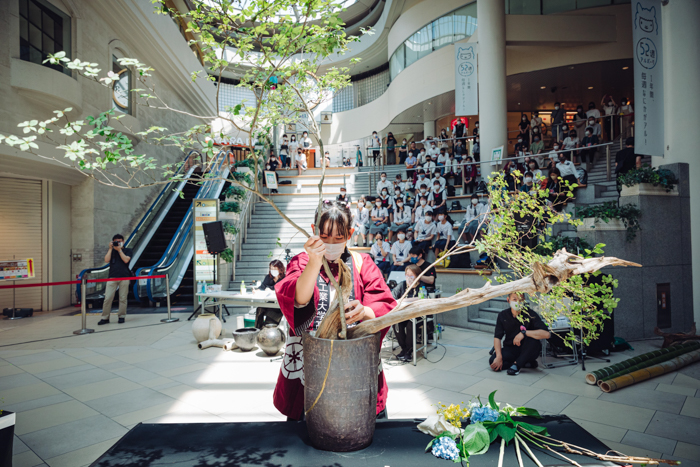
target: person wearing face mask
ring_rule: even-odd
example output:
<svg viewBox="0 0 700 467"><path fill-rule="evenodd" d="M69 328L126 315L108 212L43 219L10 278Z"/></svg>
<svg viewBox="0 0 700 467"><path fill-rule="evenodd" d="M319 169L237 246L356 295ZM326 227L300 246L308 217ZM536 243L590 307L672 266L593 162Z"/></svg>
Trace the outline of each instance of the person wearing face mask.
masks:
<svg viewBox="0 0 700 467"><path fill-rule="evenodd" d="M392 132L388 132L386 139L387 155L387 165L396 165L396 157L395 148L398 143L394 136Z"/></svg>
<svg viewBox="0 0 700 467"><path fill-rule="evenodd" d="M381 270L384 277L388 274L392 265L388 258L391 248L389 242L384 241L383 235L381 233L377 233L374 239L374 241L370 249L370 255L374 260L380 270Z"/></svg>
<svg viewBox="0 0 700 467"><path fill-rule="evenodd" d="M359 145L356 145L356 166L359 167L363 167L363 159L361 150Z"/></svg>
<svg viewBox="0 0 700 467"><path fill-rule="evenodd" d="M415 280L421 273L421 268L414 264L411 264L405 267L405 280L396 285L392 290L392 296L397 300L406 295L402 303L410 303L419 299L418 294L419 282ZM394 330L397 338L397 342L401 350L397 357L398 360L407 362L413 360L413 348L412 344L413 326L411 319L394 325Z"/></svg>
<svg viewBox="0 0 700 467"><path fill-rule="evenodd" d="M440 169L441 176L445 174L445 166L446 166L449 159L449 156L446 149L445 148L441 148L437 160L437 165Z"/></svg>
<svg viewBox="0 0 700 467"><path fill-rule="evenodd" d="M568 182L570 189L573 184L578 184L578 175L574 164L570 161L567 153L560 153L558 159L559 161L556 166L559 171L562 178L564 182ZM565 183L561 184L565 187L566 185Z"/></svg>
<svg viewBox="0 0 700 467"><path fill-rule="evenodd" d="M280 145L279 152L282 165L283 168L289 169L290 164L289 157L289 143L287 135L283 133L282 137L282 141Z"/></svg>
<svg viewBox="0 0 700 467"><path fill-rule="evenodd" d="M550 170L546 188L548 192L548 205L556 211L561 212L563 208L563 203L566 199L566 194L564 186L562 184L561 174L558 168L554 168Z"/></svg>
<svg viewBox="0 0 700 467"><path fill-rule="evenodd" d="M369 145L371 149L372 153L373 163L375 167L378 165L378 158L380 157L381 149L381 140L375 130L372 134Z"/></svg>
<svg viewBox="0 0 700 467"><path fill-rule="evenodd" d="M436 273L435 268L430 266L432 265L425 260L425 251L415 244L409 252L409 262L419 267L423 275L419 280L418 288L425 287L428 292L431 293L435 291Z"/></svg>
<svg viewBox="0 0 700 467"><path fill-rule="evenodd" d="M540 340L549 339L550 333L547 327L540 317L526 305L523 294L519 293L512 293L507 297L509 307L499 313L494 334L494 345L490 353L489 366L497 372L507 368L507 374L513 376L518 375L522 368L537 368L537 358L540 354L542 349Z"/></svg>
<svg viewBox="0 0 700 467"><path fill-rule="evenodd" d="M438 156L440 151L438 147L437 146L437 141L431 139L429 142L429 147L427 150L427 154L432 160L433 156L437 157Z"/></svg>
<svg viewBox="0 0 700 467"><path fill-rule="evenodd" d="M588 118L587 114L583 111L583 105L578 105L577 108L576 113L573 118L574 129L579 140L582 140L584 136L584 132Z"/></svg>
<svg viewBox="0 0 700 467"><path fill-rule="evenodd" d="M432 213L432 207L427 203L427 194L420 194L418 201L413 211L412 226L408 229L413 230L416 225L423 221L426 213L428 212ZM423 189L421 187L421 192Z"/></svg>
<svg viewBox="0 0 700 467"><path fill-rule="evenodd" d="M414 154L414 152L410 152L406 158L404 162L405 165L407 169L407 178L412 179L415 171L413 170L416 166L418 161Z"/></svg>
<svg viewBox="0 0 700 467"><path fill-rule="evenodd" d="M520 192L523 192L528 193L533 192L534 194L534 184L533 173L529 171L524 174L523 181L523 183L519 189Z"/></svg>
<svg viewBox="0 0 700 467"><path fill-rule="evenodd" d="M485 204L479 202L479 198L477 194L473 194L470 200L470 204L466 209L465 216L459 227L460 237L460 242L470 243L476 238L479 233L485 229L487 224L488 206Z"/></svg>
<svg viewBox="0 0 700 467"><path fill-rule="evenodd" d="M446 206L447 198L446 191L442 187L439 181L435 180L433 184L433 189L429 196L429 202L432 208L434 214L446 213L447 209Z"/></svg>
<svg viewBox="0 0 700 467"><path fill-rule="evenodd" d="M466 164L461 167L464 172L465 194L469 194L473 193L476 185L477 173L477 167L472 158L468 156L464 162Z"/></svg>
<svg viewBox="0 0 700 467"><path fill-rule="evenodd" d="M435 238L437 231L437 227L433 220L433 212L426 212L422 222L417 223L414 227L415 239L415 246L421 248L425 252L431 247L433 239Z"/></svg>
<svg viewBox="0 0 700 467"><path fill-rule="evenodd" d="M542 142L540 136L534 133L533 137L533 141L529 149L530 154L534 155L541 154L544 150L544 142Z"/></svg>
<svg viewBox="0 0 700 467"><path fill-rule="evenodd" d="M266 171L274 171L277 182L279 185L279 176L277 173L277 169L279 166L279 160L272 150L270 156L266 164ZM279 193L277 189L272 189L271 192L275 194Z"/></svg>
<svg viewBox="0 0 700 467"><path fill-rule="evenodd" d="M386 172L382 172L380 175L380 180L377 184L376 188L376 192L378 196L381 195L382 191L386 189L387 191L392 188L392 182L388 181Z"/></svg>
<svg viewBox="0 0 700 467"><path fill-rule="evenodd" d="M447 214L438 214L437 219L438 221L436 225L437 235L437 239L434 245L434 250L436 257L440 258L440 253L444 250L448 250L454 243L452 236L453 226L447 219Z"/></svg>
<svg viewBox="0 0 700 467"><path fill-rule="evenodd" d="M452 135L455 140L455 142L461 140L458 138L463 138L467 133L467 126L462 118L456 118L452 127Z"/></svg>
<svg viewBox="0 0 700 467"><path fill-rule="evenodd" d="M532 173L533 179L533 181L536 181L542 179L543 177L542 171L541 171L537 162L533 157L528 163L528 168L530 173Z"/></svg>
<svg viewBox="0 0 700 467"><path fill-rule="evenodd" d="M347 190L345 186L341 186L340 189L340 194L336 197L337 201L345 203L349 205L352 203L350 196L347 194Z"/></svg>
<svg viewBox="0 0 700 467"><path fill-rule="evenodd" d="M411 213L409 208L405 204L404 197L400 196L395 199L395 205L392 222L389 230L388 239L391 243L393 236L393 234L397 232L401 232L405 233L409 228L411 221Z"/></svg>
<svg viewBox="0 0 700 467"><path fill-rule="evenodd" d="M425 148L422 148L419 153L418 156L418 164L424 165L428 160L428 156L427 152Z"/></svg>
<svg viewBox="0 0 700 467"><path fill-rule="evenodd" d="M264 291L269 289L273 291L277 283L285 277L285 268L283 263L278 260L274 260L269 263L269 273L265 276L258 290ZM270 308L258 307L256 310L255 326L257 329L261 329L266 325L270 324L279 325L282 317L282 312L276 308Z"/></svg>
<svg viewBox="0 0 700 467"><path fill-rule="evenodd" d="M302 152L302 148L298 148L297 151L295 158L296 168L297 166L298 175L302 175L302 170L305 172L307 168L306 157L303 151Z"/></svg>
<svg viewBox="0 0 700 467"><path fill-rule="evenodd" d="M448 132L446 128L445 128L441 130L440 137L440 146L439 144L440 149L445 149L445 150L449 149L449 137Z"/></svg>
<svg viewBox="0 0 700 467"><path fill-rule="evenodd" d="M531 114L530 125L533 133L533 137L536 134L540 134L541 137L542 129L542 125L543 121L541 117L539 116L539 112L535 111Z"/></svg>
<svg viewBox="0 0 700 467"><path fill-rule="evenodd" d="M568 136L564 139L563 146L563 150L570 150L570 152L566 154L568 159L574 159L578 152L579 151L573 151L578 148L580 144L576 131L571 130Z"/></svg>
<svg viewBox="0 0 700 467"><path fill-rule="evenodd" d="M309 150L310 150L312 145L312 141L310 137L309 136L307 131L304 131L301 138L299 142L299 147L302 149L306 159L308 162Z"/></svg>
<svg viewBox="0 0 700 467"><path fill-rule="evenodd" d="M397 174L393 183L393 189L395 194L396 194L396 190L403 191L407 189L407 188L401 176L401 174Z"/></svg>
<svg viewBox="0 0 700 467"><path fill-rule="evenodd" d="M476 121L475 124L474 128L472 132L472 136L478 136L479 134L479 121Z"/></svg>
<svg viewBox="0 0 700 467"><path fill-rule="evenodd" d="M407 141L404 137L401 144L399 148L399 164L405 164L406 159L408 156L408 150Z"/></svg>
<svg viewBox="0 0 700 467"><path fill-rule="evenodd" d="M603 109L605 117L603 120L603 124L605 135L607 141L611 141L614 139L615 133L616 120L615 117L617 109L617 106L612 96L611 95L607 95L602 98L601 104Z"/></svg>
<svg viewBox="0 0 700 467"><path fill-rule="evenodd" d="M621 138L627 138L633 135L631 133L633 114L634 116L634 110L631 103L628 98L622 98L619 113L621 116Z"/></svg>
<svg viewBox="0 0 700 467"><path fill-rule="evenodd" d="M302 333L316 331L323 318L330 312L336 292L323 265L324 257L328 263L330 271L343 290L350 290L349 302L345 304L345 319L350 328L357 323L381 317L397 306L378 268L370 256L349 251L345 246L352 234L350 211L347 206L331 201L324 201L313 219L320 217L319 225L311 225L313 234L304 245L305 251L290 259L285 278L276 283L275 290L280 308L289 325L289 337L286 342L285 355L273 396L274 406L290 420L301 420L304 415L304 399L303 360L304 352L302 338ZM387 385L384 373L380 370L377 379L377 419L386 418ZM340 274L341 267L352 274ZM389 328L385 328L381 332L382 340Z"/></svg>
<svg viewBox="0 0 700 467"><path fill-rule="evenodd" d="M458 158L465 154L465 149L464 145L463 140L455 140L454 144L454 148L453 151L456 158Z"/></svg>
<svg viewBox="0 0 700 467"><path fill-rule="evenodd" d="M424 166L425 173L429 175L434 173L437 167L437 156L430 156Z"/></svg>
<svg viewBox="0 0 700 467"><path fill-rule="evenodd" d="M288 154L290 159L289 162L290 167L292 168L296 167L296 155L298 151L299 145L295 134L291 134L288 146L289 146L289 152Z"/></svg>
<svg viewBox="0 0 700 467"><path fill-rule="evenodd" d="M597 152L597 148L584 149L600 144L599 143L598 137L593 134L593 130L590 126L585 129L585 135L580 146L584 148L580 151L581 155L581 160L586 163L586 170L590 171L591 167L591 163L595 162L595 155Z"/></svg>
<svg viewBox="0 0 700 467"><path fill-rule="evenodd" d="M602 136L602 130L601 126L597 121L597 120L592 117L589 117L588 122L587 129L589 126L592 130L592 135L597 137L599 141L601 140Z"/></svg>
<svg viewBox="0 0 700 467"><path fill-rule="evenodd" d="M479 139L480 139L478 136L474 138L474 141L472 149L472 156L475 162L480 162L480 146Z"/></svg>
<svg viewBox="0 0 700 467"><path fill-rule="evenodd" d="M588 111L587 109L586 114L589 118L593 118L595 120L600 119L601 115L600 111L596 108L596 104L595 103L591 101L588 105ZM590 122L589 125L590 127Z"/></svg>
<svg viewBox="0 0 700 467"><path fill-rule="evenodd" d="M555 102L554 109L551 115L552 129L552 136L554 141L559 142L563 139L562 127L565 121L565 111L560 102Z"/></svg>
<svg viewBox="0 0 700 467"><path fill-rule="evenodd" d="M457 177L457 173L459 170L458 163L453 154L449 154L445 163L444 172L444 177L446 180L451 179L455 180Z"/></svg>
<svg viewBox="0 0 700 467"><path fill-rule="evenodd" d="M398 241L395 241L391 247L391 252L393 259L393 264L390 271L403 271L409 261L409 254L412 247L412 242L407 239L406 230L399 230L397 236Z"/></svg>
<svg viewBox="0 0 700 467"><path fill-rule="evenodd" d="M125 242L124 237L120 234L115 234L109 244L109 249L104 258L105 263L109 263L109 278L120 278L133 276L129 266L130 261L133 254L131 249L124 247ZM129 280L106 282L105 293L101 318L97 325L104 325L109 323L113 300L118 289L119 295L118 324L124 324L127 310L129 288L130 284Z"/></svg>
<svg viewBox="0 0 700 467"><path fill-rule="evenodd" d="M531 129L530 122L527 116L523 113L521 116L521 120L518 126L519 133L517 138L522 139L522 142L526 147L529 146L530 138L530 133Z"/></svg>
<svg viewBox="0 0 700 467"><path fill-rule="evenodd" d="M550 151L548 155L550 160L550 162L546 165L546 169L550 170L555 167L556 167L556 163L558 162L559 152L561 148L559 143L555 143L554 145L553 143L552 151Z"/></svg>
<svg viewBox="0 0 700 467"><path fill-rule="evenodd" d="M387 223L389 218L388 208L384 207L380 198L376 198L373 207L370 212L370 220L369 243L372 243L375 234L380 233L383 235L387 234L388 227Z"/></svg>
<svg viewBox="0 0 700 467"><path fill-rule="evenodd" d="M514 153L516 157L520 157L528 150L529 146L525 141L522 135L518 135L517 141L514 147ZM519 159L520 162L523 159Z"/></svg>
<svg viewBox="0 0 700 467"><path fill-rule="evenodd" d="M357 203L357 210L353 217L353 223L352 227L354 231L353 242L356 248L358 245L358 235L361 235L362 239L363 245L367 245L366 236L369 232L370 226L370 210L366 205L366 201L364 197L361 197Z"/></svg>

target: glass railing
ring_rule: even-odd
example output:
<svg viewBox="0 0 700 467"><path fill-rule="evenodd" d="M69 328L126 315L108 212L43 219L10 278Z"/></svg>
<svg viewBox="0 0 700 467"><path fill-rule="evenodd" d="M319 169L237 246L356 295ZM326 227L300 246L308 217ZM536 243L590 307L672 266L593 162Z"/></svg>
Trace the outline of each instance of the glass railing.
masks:
<svg viewBox="0 0 700 467"><path fill-rule="evenodd" d="M631 0L506 0L506 14L521 15L544 15L589 8L631 3Z"/></svg>
<svg viewBox="0 0 700 467"><path fill-rule="evenodd" d="M168 274L171 295L179 287L193 256L193 213L191 205L160 260L155 265L141 268L136 272L136 276L159 275ZM218 198L229 174L229 167L227 163L227 155L225 151L221 151L216 157L212 170L204 177L211 179L203 182L194 199ZM135 295L141 298L149 297L150 302L166 296L165 279L142 279L137 281L134 287Z"/></svg>
<svg viewBox="0 0 700 467"><path fill-rule="evenodd" d="M133 250L130 263L130 267L136 264L140 256L172 205L178 197L180 192L184 186L185 182L175 180L165 185L148 210L126 240L124 246ZM90 279L103 279L108 277L109 271L109 263L99 267L85 269L78 274L79 281L85 275ZM104 298L106 282L88 283L86 293L86 298L92 300ZM194 159L197 151L190 151L175 175L184 173L186 178L190 177L196 167L189 167L190 158ZM77 284L76 300L80 301L81 293L81 285Z"/></svg>

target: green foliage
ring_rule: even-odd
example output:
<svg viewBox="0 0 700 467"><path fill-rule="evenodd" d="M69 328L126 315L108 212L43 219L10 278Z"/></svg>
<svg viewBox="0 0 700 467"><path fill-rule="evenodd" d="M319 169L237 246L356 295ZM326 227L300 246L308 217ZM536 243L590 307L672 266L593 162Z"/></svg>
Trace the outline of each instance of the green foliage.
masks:
<svg viewBox="0 0 700 467"><path fill-rule="evenodd" d="M225 221L223 223L223 229L225 233L233 235L237 235L239 231L239 229L234 225L231 222Z"/></svg>
<svg viewBox="0 0 700 467"><path fill-rule="evenodd" d="M612 219L618 219L623 222L627 230L626 238L629 243L636 237L636 232L640 230L639 217L641 216L641 212L636 205L629 204L618 206L617 202L612 201L597 205L591 205L576 207L576 214L579 219L588 218L594 218L598 221L602 221L607 223Z"/></svg>
<svg viewBox="0 0 700 467"><path fill-rule="evenodd" d="M240 205L238 202L234 201L232 202L224 202L220 204L220 210L223 212L227 212L240 213L241 209Z"/></svg>
<svg viewBox="0 0 700 467"><path fill-rule="evenodd" d="M641 168L632 170L618 177L618 182L629 187L643 183L649 183L655 186L661 186L668 192L672 190L679 181L674 173L666 169L653 168L648 165L646 165Z"/></svg>
<svg viewBox="0 0 700 467"><path fill-rule="evenodd" d="M220 259L228 263L232 263L234 258L234 254L232 250L229 248L227 248L219 254Z"/></svg>
<svg viewBox="0 0 700 467"><path fill-rule="evenodd" d="M241 188L237 187L233 185L230 185L224 192L225 197L227 198L242 199L245 195L245 190Z"/></svg>
<svg viewBox="0 0 700 467"><path fill-rule="evenodd" d="M553 255L557 251L564 249L571 253L575 253L580 250L584 251L587 249L592 249L592 246L583 238L556 235L549 238L546 242L540 243L537 246L534 250L534 252L540 255L547 256Z"/></svg>
<svg viewBox="0 0 700 467"><path fill-rule="evenodd" d="M246 185L251 186L253 185L253 178L252 178L250 173L248 172L243 173L241 172L233 172L231 175L236 182L248 184Z"/></svg>

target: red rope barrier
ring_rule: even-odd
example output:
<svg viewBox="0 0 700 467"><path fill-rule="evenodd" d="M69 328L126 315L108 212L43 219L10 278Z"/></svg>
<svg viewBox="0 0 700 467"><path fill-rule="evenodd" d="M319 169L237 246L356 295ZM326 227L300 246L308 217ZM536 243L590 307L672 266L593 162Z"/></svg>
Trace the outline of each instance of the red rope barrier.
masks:
<svg viewBox="0 0 700 467"><path fill-rule="evenodd" d="M0 289L5 289L22 288L33 287L54 286L58 285L81 284L81 281L66 281L62 282L54 282L31 284L10 285L6 285L0 286ZM119 278L95 279L88 280L87 283L107 282L129 280L149 279L160 278L165 278L167 275L159 275L155 276L135 276Z"/></svg>

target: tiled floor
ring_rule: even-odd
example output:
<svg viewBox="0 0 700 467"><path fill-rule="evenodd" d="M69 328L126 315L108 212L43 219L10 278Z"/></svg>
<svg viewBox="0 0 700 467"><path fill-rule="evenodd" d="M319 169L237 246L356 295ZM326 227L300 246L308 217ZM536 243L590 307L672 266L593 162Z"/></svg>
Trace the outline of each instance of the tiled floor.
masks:
<svg viewBox="0 0 700 467"><path fill-rule="evenodd" d="M98 316L90 316L87 323L100 332L76 337L71 332L79 327L79 316L65 316L65 311L38 315L31 319L0 322L0 403L3 409L17 412L14 465L18 467L42 465L76 467L90 464L138 422L208 422L284 420L272 404L272 393L280 365L260 352L225 352L217 348L197 350L188 321L160 324L161 315L129 315L126 324L95 327ZM567 366L549 370L524 370L517 378L488 370L486 361L493 337L486 333L449 328L443 333L442 346L415 366L384 360L389 387L388 413L390 418L424 417L434 412L436 403L462 403L479 394L483 396L497 388L497 400L533 407L545 413L562 413L568 415L612 448L630 454L658 456L683 460L683 466L700 467L700 363L607 395L585 383L580 367ZM634 342L635 351L612 355L615 362L659 347L660 341ZM606 364L588 361L587 370L598 369ZM386 341L382 356L389 358L389 345ZM233 320L225 326L232 330Z"/></svg>

